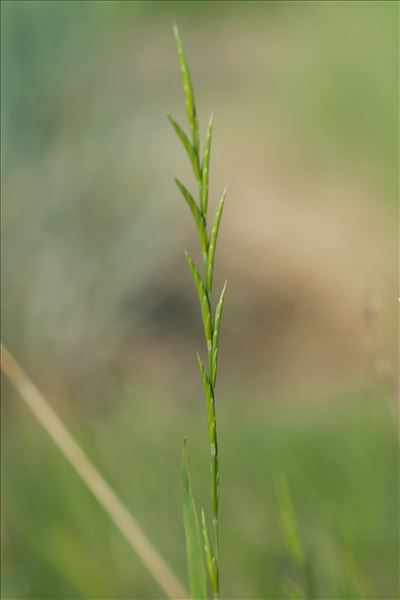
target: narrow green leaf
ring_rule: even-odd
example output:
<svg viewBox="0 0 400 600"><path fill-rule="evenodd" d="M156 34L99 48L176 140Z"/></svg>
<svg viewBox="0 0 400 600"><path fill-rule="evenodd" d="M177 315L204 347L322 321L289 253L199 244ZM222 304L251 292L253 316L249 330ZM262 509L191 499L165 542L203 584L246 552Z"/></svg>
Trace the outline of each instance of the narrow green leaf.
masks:
<svg viewBox="0 0 400 600"><path fill-rule="evenodd" d="M217 347L212 349L211 355L211 359L210 378L213 388L214 390L216 386L217 369L218 361L218 349Z"/></svg>
<svg viewBox="0 0 400 600"><path fill-rule="evenodd" d="M207 290L211 298L212 285L213 279L214 259L215 255L216 244L220 222L223 210L224 204L227 188L225 188L220 201L214 220L210 236L208 248L208 256L206 268L206 284Z"/></svg>
<svg viewBox="0 0 400 600"><path fill-rule="evenodd" d="M274 484L275 491L279 504L282 529L284 540L288 550L294 562L300 570L303 570L305 563L305 557L299 534L297 521L287 481L283 475L278 476L280 477L275 477Z"/></svg>
<svg viewBox="0 0 400 600"><path fill-rule="evenodd" d="M189 69L177 26L173 26L181 71L185 97L188 119L190 127L191 126L193 146L198 157L199 153L199 133L196 110L193 89Z"/></svg>
<svg viewBox="0 0 400 600"><path fill-rule="evenodd" d="M202 548L200 531L197 512L192 492L190 478L188 453L186 440L184 440L182 459L182 490L183 514L186 542L188 572L191 597L192 600L207 600L207 595L206 575L205 571Z"/></svg>
<svg viewBox="0 0 400 600"><path fill-rule="evenodd" d="M203 363L198 353L197 355L198 363L203 385L205 398L206 399L207 409L208 428L211 438L212 427L213 429L213 423L215 416L214 412L214 407L213 392Z"/></svg>
<svg viewBox="0 0 400 600"><path fill-rule="evenodd" d="M291 581L289 581L283 585L283 591L288 599L289 600L304 600L304 596L302 591L300 587L295 583Z"/></svg>
<svg viewBox="0 0 400 600"><path fill-rule="evenodd" d="M188 155L191 162L194 173L197 181L200 182L201 180L201 175L198 156L186 134L177 122L169 115L166 116L175 130L185 149Z"/></svg>
<svg viewBox="0 0 400 600"><path fill-rule="evenodd" d="M176 178L174 178L176 184L178 188L181 192L193 216L194 220L199 232L203 253L207 254L208 249L207 234L206 232L204 218L199 209L193 197L184 185Z"/></svg>
<svg viewBox="0 0 400 600"><path fill-rule="evenodd" d="M311 557L308 554L305 558L304 569L304 576L307 593L307 599L312 600L317 597L315 587L316 589L316 584L314 570L314 565Z"/></svg>
<svg viewBox="0 0 400 600"><path fill-rule="evenodd" d="M203 508L201 512L202 530L206 563L209 575L211 586L213 593L217 593L218 589L217 577L215 560L213 556L208 533L205 515Z"/></svg>
<svg viewBox="0 0 400 600"><path fill-rule="evenodd" d="M213 331L212 354L212 372L210 375L211 383L214 390L216 380L217 367L218 349L218 344L220 327L225 294L227 282L226 280L220 296L215 313L215 317Z"/></svg>
<svg viewBox="0 0 400 600"><path fill-rule="evenodd" d="M216 435L216 423L215 410L214 413L214 417L209 435L210 439L210 458L211 494L211 498L213 518L213 523L217 530L218 528L218 516L219 494L219 472L218 449ZM216 550L216 557L218 554Z"/></svg>
<svg viewBox="0 0 400 600"><path fill-rule="evenodd" d="M208 199L209 175L209 165L211 145L212 133L213 119L213 115L211 115L208 127L205 144L204 151L203 159L201 169L202 180L200 205L203 215L207 215Z"/></svg>
<svg viewBox="0 0 400 600"><path fill-rule="evenodd" d="M210 306L207 294L202 280L195 265L187 251L185 251L185 255L194 280L200 303L201 310L205 334L208 349L211 351L212 345L212 338L211 315Z"/></svg>

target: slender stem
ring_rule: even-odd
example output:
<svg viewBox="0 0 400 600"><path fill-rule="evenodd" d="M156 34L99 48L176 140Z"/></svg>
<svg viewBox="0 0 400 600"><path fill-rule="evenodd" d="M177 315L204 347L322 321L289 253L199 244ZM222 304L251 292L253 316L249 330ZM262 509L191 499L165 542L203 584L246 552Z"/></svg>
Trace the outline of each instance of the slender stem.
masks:
<svg viewBox="0 0 400 600"><path fill-rule="evenodd" d="M206 339L208 363L208 376L210 383L212 393L211 414L209 430L210 452L210 485L212 513L212 521L214 537L214 559L215 563L216 583L213 593L214 600L218 600L219 596L219 553L218 508L219 500L218 496L219 492L219 471L218 448L215 403L215 396L214 387L211 380L212 366L213 357L212 354L212 346L210 340ZM211 311L211 293L207 281L207 270L209 245L207 242L207 253L203 254L204 282L205 288ZM203 185L201 180L199 183L199 204L201 207L201 201ZM207 214L202 211L205 227L207 222ZM212 321L212 337L214 332L214 324Z"/></svg>
<svg viewBox="0 0 400 600"><path fill-rule="evenodd" d="M213 403L214 419L213 436L211 440L211 487L212 509L213 526L214 536L214 552L216 575L216 589L213 597L218 600L219 594L219 545L218 516L219 500L218 496L219 492L218 488L219 486L219 470L218 449L218 445L216 425L215 405L214 398L214 391L213 394Z"/></svg>

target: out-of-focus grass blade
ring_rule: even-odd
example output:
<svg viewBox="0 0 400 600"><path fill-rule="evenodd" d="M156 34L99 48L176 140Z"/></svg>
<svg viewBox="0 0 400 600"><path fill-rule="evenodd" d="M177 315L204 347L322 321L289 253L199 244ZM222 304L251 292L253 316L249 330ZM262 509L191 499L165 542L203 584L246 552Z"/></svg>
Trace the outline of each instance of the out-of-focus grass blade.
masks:
<svg viewBox="0 0 400 600"><path fill-rule="evenodd" d="M200 303L207 345L210 351L212 347L212 339L211 316L210 306L207 294L204 285L196 267L190 256L186 250L185 255L194 280Z"/></svg>
<svg viewBox="0 0 400 600"><path fill-rule="evenodd" d="M371 598L379 598L379 593L372 582L368 573L363 568L362 570L349 548L341 547L342 560L343 592L347 591L349 597L360 599Z"/></svg>
<svg viewBox="0 0 400 600"><path fill-rule="evenodd" d="M305 600L304 596L302 591L298 585L292 582L288 582L283 585L283 591L288 599L291 600Z"/></svg>
<svg viewBox="0 0 400 600"><path fill-rule="evenodd" d="M296 516L288 484L284 476L280 475L274 479L275 492L279 503L281 521L284 540L288 551L294 564L298 570L303 579L303 586L304 592L301 597L309 600L313 600L316 596L316 583L314 565L309 553L304 549L300 535Z"/></svg>
<svg viewBox="0 0 400 600"><path fill-rule="evenodd" d="M220 222L223 210L224 204L227 188L225 188L220 201L214 220L211 232L209 241L207 266L206 271L206 284L207 290L211 297L213 277L214 260L215 254L216 244Z"/></svg>
<svg viewBox="0 0 400 600"><path fill-rule="evenodd" d="M217 593L217 587L218 589L217 580L217 576L215 562L212 551L209 539L205 514L202 508L201 514L202 528L204 547L205 555L206 559L206 563L208 571L212 590L214 594Z"/></svg>
<svg viewBox="0 0 400 600"><path fill-rule="evenodd" d="M0 341L0 366L2 371L20 394L26 405L88 489L93 495L129 544L141 559L154 578L168 597L175 599L188 597L185 589L148 538L136 519L128 510L82 449L43 395L39 391L4 345Z"/></svg>
<svg viewBox="0 0 400 600"><path fill-rule="evenodd" d="M298 567L303 570L305 563L305 556L299 534L297 521L292 502L288 485L285 476L282 475L275 477L274 482L275 493L279 504L282 529L285 543L290 554L293 560Z"/></svg>
<svg viewBox="0 0 400 600"><path fill-rule="evenodd" d="M197 117L194 96L190 73L177 26L174 23L174 32L179 59L185 96L186 105L189 124L191 128L192 134L193 147L198 157L199 155L199 133Z"/></svg>
<svg viewBox="0 0 400 600"><path fill-rule="evenodd" d="M201 241L203 253L206 255L208 246L207 237L205 226L204 218L199 209L193 197L184 185L176 178L174 178L176 184L183 196L193 216L196 225L198 229Z"/></svg>
<svg viewBox="0 0 400 600"><path fill-rule="evenodd" d="M212 371L210 374L210 378L213 389L215 387L217 367L218 349L218 344L220 327L223 307L226 288L227 283L226 280L220 296L215 313L215 317L213 329L212 356Z"/></svg>
<svg viewBox="0 0 400 600"><path fill-rule="evenodd" d="M314 563L312 559L309 554L305 554L304 572L304 576L307 593L307 599L313 600L316 596L316 591L314 567Z"/></svg>
<svg viewBox="0 0 400 600"><path fill-rule="evenodd" d="M188 155L191 162L194 173L197 181L200 182L201 180L201 175L198 156L193 147L189 139L183 130L177 122L169 115L166 116L175 130L185 149Z"/></svg>
<svg viewBox="0 0 400 600"><path fill-rule="evenodd" d="M208 199L209 170L209 165L211 145L212 133L213 119L213 115L211 115L208 127L204 149L204 153L201 168L202 181L200 205L203 215L207 215Z"/></svg>
<svg viewBox="0 0 400 600"><path fill-rule="evenodd" d="M183 514L186 542L188 571L190 591L192 600L203 600L207 599L207 594L206 575L204 565L200 531L197 512L192 492L190 480L189 464L187 443L184 439L182 459L182 490Z"/></svg>

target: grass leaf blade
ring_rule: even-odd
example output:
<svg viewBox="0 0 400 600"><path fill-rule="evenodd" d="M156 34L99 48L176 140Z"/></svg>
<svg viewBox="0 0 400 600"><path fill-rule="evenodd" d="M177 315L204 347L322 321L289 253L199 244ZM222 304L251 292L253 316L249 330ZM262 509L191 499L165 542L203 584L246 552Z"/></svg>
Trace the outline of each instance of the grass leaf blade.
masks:
<svg viewBox="0 0 400 600"><path fill-rule="evenodd" d="M212 369L210 374L210 378L213 389L214 389L216 381L217 366L218 350L218 344L222 313L224 301L227 282L226 280L220 296L215 313L215 317L213 329L212 356L212 364L211 362Z"/></svg>
<svg viewBox="0 0 400 600"><path fill-rule="evenodd" d="M208 247L207 236L204 219L197 204L190 193L184 185L176 178L174 178L176 184L178 188L181 192L192 214L200 235L201 242L203 253L207 254Z"/></svg>
<svg viewBox="0 0 400 600"><path fill-rule="evenodd" d="M188 119L192 134L193 147L198 157L199 155L199 133L196 109L194 98L193 88L185 54L177 26L174 24L174 32L178 54L181 71L185 97Z"/></svg>
<svg viewBox="0 0 400 600"><path fill-rule="evenodd" d="M174 129L182 143L188 155L191 162L194 173L197 181L200 182L201 180L201 175L198 156L189 139L184 131L176 121L168 114L167 117Z"/></svg>
<svg viewBox="0 0 400 600"><path fill-rule="evenodd" d="M214 418L213 395L212 388L203 363L201 358L199 354L197 354L198 363L204 390L205 398L206 398L208 427L210 433L212 428Z"/></svg>
<svg viewBox="0 0 400 600"><path fill-rule="evenodd" d="M298 585L290 581L289 581L283 585L283 591L288 600L306 600L301 589Z"/></svg>
<svg viewBox="0 0 400 600"><path fill-rule="evenodd" d="M218 591L217 578L215 560L213 556L208 533L205 515L203 508L201 514L202 529L205 555L206 560L206 564L208 571L212 590L214 594Z"/></svg>
<svg viewBox="0 0 400 600"><path fill-rule="evenodd" d="M200 205L203 215L207 215L208 201L209 173L209 165L211 145L212 134L213 120L213 116L211 115L208 127L205 144L204 151L203 159L201 167L201 175L202 179Z"/></svg>
<svg viewBox="0 0 400 600"><path fill-rule="evenodd" d="M297 521L288 485L285 477L281 475L275 478L274 483L275 492L279 504L281 521L283 537L289 553L297 567L302 570L305 563L305 557L298 529Z"/></svg>
<svg viewBox="0 0 400 600"><path fill-rule="evenodd" d="M206 291L203 282L195 265L187 251L185 251L185 255L194 280L200 303L201 310L203 322L207 344L208 349L211 350L212 346L212 338L211 315L210 305Z"/></svg>
<svg viewBox="0 0 400 600"><path fill-rule="evenodd" d="M192 492L190 478L188 453L186 440L184 440L182 459L182 490L183 514L186 542L188 572L191 597L192 600L207 600L207 589L201 540L200 530L197 512Z"/></svg>
<svg viewBox="0 0 400 600"><path fill-rule="evenodd" d="M211 295L213 278L214 262L216 244L219 228L221 218L223 210L224 204L227 188L225 188L220 201L214 220L210 236L208 250L208 255L206 273L206 285L208 293Z"/></svg>

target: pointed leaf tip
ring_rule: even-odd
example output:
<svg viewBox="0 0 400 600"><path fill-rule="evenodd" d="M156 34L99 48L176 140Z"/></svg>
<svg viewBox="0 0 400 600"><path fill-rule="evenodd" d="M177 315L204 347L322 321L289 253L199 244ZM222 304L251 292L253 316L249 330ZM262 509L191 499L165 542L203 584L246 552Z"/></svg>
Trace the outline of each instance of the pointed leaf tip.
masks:
<svg viewBox="0 0 400 600"><path fill-rule="evenodd" d="M176 22L173 22L173 31L175 38L179 38L180 36L179 37L179 32Z"/></svg>
<svg viewBox="0 0 400 600"><path fill-rule="evenodd" d="M191 128L192 136L192 144L196 154L199 155L199 133L197 117L192 83L186 57L177 26L175 25L173 28L181 71L183 85L187 112L188 121Z"/></svg>
<svg viewBox="0 0 400 600"><path fill-rule="evenodd" d="M206 255L208 248L207 233L206 231L204 218L192 195L182 183L175 177L175 182L178 188L182 194L191 212L198 230L202 246L203 251Z"/></svg>
<svg viewBox="0 0 400 600"><path fill-rule="evenodd" d="M172 116L168 115L166 116L174 129L182 144L188 156L192 166L193 171L197 181L200 182L201 178L200 168L199 161L197 153L194 148L188 137L182 128Z"/></svg>
<svg viewBox="0 0 400 600"><path fill-rule="evenodd" d="M215 388L216 382L217 369L218 357L218 346L220 327L225 294L226 288L226 281L221 292L219 300L216 308L214 324L213 331L212 354L212 369L210 375L211 383L214 389Z"/></svg>
<svg viewBox="0 0 400 600"><path fill-rule="evenodd" d="M222 216L224 205L225 198L226 194L226 186L223 192L215 215L213 224L210 236L208 248L209 248L206 269L206 275L207 289L210 295L212 290L214 264L216 245L218 234L220 222Z"/></svg>
<svg viewBox="0 0 400 600"><path fill-rule="evenodd" d="M204 216L207 214L208 202L209 173L210 156L212 135L213 122L213 118L211 114L208 126L201 167L202 182L200 204L201 210Z"/></svg>

